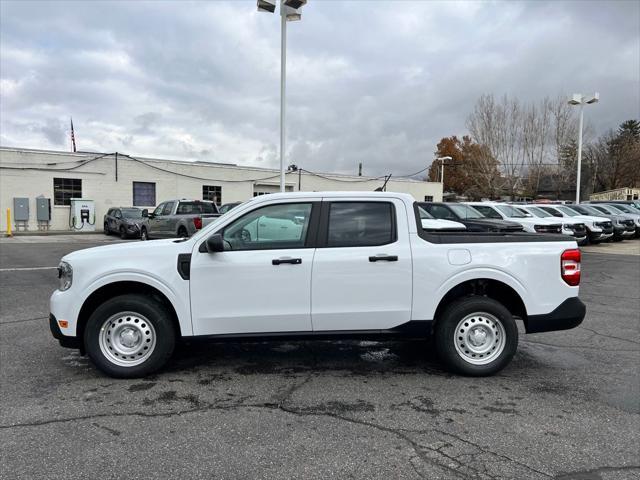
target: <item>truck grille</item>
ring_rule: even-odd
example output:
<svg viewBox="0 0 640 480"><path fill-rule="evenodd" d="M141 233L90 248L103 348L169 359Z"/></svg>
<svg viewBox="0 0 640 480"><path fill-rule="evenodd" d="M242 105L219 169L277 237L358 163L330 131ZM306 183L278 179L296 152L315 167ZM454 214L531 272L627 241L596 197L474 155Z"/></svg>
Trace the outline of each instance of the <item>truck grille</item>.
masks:
<svg viewBox="0 0 640 480"><path fill-rule="evenodd" d="M562 228L562 224L552 224L550 225L536 225L535 229L539 233L561 233Z"/></svg>
<svg viewBox="0 0 640 480"><path fill-rule="evenodd" d="M628 228L626 229L631 229L631 228L635 229L635 225L633 220L629 219L627 220L623 220L623 222L622 223Z"/></svg>
<svg viewBox="0 0 640 480"><path fill-rule="evenodd" d="M573 231L573 233L577 236L581 236L585 234L586 232L586 226L583 224L573 224L568 227Z"/></svg>
<svg viewBox="0 0 640 480"><path fill-rule="evenodd" d="M596 225L597 226L601 228L602 228L603 232L608 234L613 232L613 226L611 221L605 221L601 222L597 222Z"/></svg>

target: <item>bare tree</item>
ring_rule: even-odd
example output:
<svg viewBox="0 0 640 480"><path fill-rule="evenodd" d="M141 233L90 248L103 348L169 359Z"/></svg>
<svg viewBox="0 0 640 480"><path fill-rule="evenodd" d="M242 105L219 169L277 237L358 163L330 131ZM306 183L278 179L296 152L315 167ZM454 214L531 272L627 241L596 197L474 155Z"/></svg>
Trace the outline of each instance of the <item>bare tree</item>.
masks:
<svg viewBox="0 0 640 480"><path fill-rule="evenodd" d="M525 161L525 157L520 146L523 127L522 116L522 109L517 99L510 99L505 95L500 101L496 101L493 95L482 95L476 104L474 110L467 119L467 126L475 141L488 147L492 155L498 162L506 183L507 190L511 197L515 196Z"/></svg>

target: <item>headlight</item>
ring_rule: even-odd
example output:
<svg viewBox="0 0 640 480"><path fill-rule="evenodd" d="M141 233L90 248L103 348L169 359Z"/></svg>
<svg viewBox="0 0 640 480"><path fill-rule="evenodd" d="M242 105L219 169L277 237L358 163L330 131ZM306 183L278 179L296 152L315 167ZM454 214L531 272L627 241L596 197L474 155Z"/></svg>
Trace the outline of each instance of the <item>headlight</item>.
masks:
<svg viewBox="0 0 640 480"><path fill-rule="evenodd" d="M66 263L68 262L61 261L58 267L59 286L59 290L62 291L68 290L71 287L73 279L73 270L70 264Z"/></svg>

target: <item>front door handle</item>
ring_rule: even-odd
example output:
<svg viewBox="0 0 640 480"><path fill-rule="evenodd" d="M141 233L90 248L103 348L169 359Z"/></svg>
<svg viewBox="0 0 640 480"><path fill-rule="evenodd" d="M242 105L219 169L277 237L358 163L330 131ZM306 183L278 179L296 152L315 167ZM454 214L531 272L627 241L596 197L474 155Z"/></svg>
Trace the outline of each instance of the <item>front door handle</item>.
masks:
<svg viewBox="0 0 640 480"><path fill-rule="evenodd" d="M302 263L302 259L300 258L280 257L282 258L274 259L272 261L272 265L288 264L292 264L297 265Z"/></svg>
<svg viewBox="0 0 640 480"><path fill-rule="evenodd" d="M394 255L387 255L381 254L377 255L368 257L370 262L384 261L388 261L393 262L398 261L398 256Z"/></svg>

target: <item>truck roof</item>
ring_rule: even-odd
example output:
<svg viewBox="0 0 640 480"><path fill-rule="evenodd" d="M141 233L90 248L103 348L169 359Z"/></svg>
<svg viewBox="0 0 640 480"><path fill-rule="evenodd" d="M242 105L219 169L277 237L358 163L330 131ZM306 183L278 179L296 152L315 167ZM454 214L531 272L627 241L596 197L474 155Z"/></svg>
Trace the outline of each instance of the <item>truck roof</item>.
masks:
<svg viewBox="0 0 640 480"><path fill-rule="evenodd" d="M395 192L354 191L317 191L315 192L296 192L274 193L266 195L262 195L254 198L253 201L258 202L275 200L280 199L291 199L300 198L298 199L323 197L324 198L344 198L349 197L370 198L374 199L381 198L397 198L409 203L415 202L415 198L410 194Z"/></svg>

